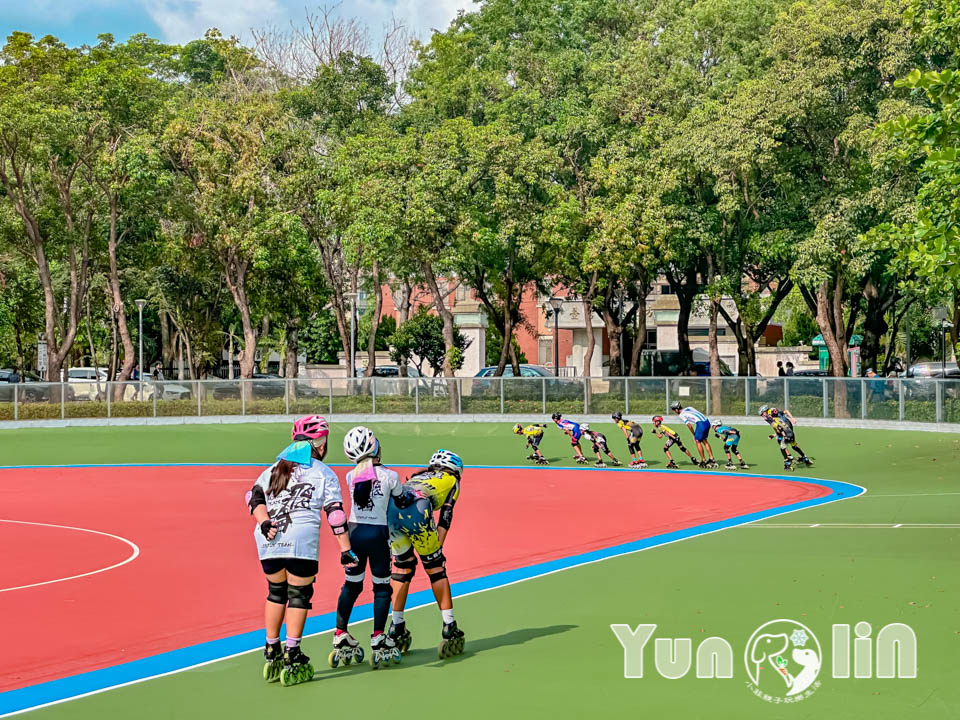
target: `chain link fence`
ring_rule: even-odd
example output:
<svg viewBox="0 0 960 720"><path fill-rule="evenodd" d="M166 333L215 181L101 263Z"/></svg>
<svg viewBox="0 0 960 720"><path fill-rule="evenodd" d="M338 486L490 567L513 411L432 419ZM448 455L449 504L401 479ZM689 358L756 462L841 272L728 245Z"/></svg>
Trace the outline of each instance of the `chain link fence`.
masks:
<svg viewBox="0 0 960 720"><path fill-rule="evenodd" d="M775 378L714 377L548 378L395 378L205 380L201 381L29 383L0 384L0 421L17 421L92 418L255 416L303 414L452 415L548 415L553 413L605 415L618 410L629 416L665 415L675 400L698 408L713 416L754 416L765 403L790 410L796 417L936 423L960 423L960 380L940 379L779 377Z"/></svg>

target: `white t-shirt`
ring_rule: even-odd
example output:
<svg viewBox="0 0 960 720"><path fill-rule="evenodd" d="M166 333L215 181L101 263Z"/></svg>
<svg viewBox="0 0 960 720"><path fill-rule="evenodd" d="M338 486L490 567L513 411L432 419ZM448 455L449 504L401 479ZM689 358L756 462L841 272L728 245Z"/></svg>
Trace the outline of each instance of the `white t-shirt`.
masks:
<svg viewBox="0 0 960 720"><path fill-rule="evenodd" d="M352 470L347 475L347 483L348 491L351 497L351 509L349 522L360 524L387 525L387 512L390 496L398 496L403 493L402 482L398 474L394 471L380 465L376 465L366 471L361 479L365 479L375 472L375 477L372 481L370 500L366 506L360 507L353 501L353 483L357 470Z"/></svg>
<svg viewBox="0 0 960 720"><path fill-rule="evenodd" d="M319 532L323 508L334 502L342 502L339 480L333 471L323 463L314 459L310 468L296 465L285 490L275 496L268 495L272 466L263 472L256 482L264 491L269 516L278 527L278 533L272 541L268 541L257 526L254 531L260 559L281 558L318 559Z"/></svg>
<svg viewBox="0 0 960 720"><path fill-rule="evenodd" d="M679 415L680 420L685 424L696 424L700 422L708 421L705 415L699 411L691 407L688 407L683 409Z"/></svg>

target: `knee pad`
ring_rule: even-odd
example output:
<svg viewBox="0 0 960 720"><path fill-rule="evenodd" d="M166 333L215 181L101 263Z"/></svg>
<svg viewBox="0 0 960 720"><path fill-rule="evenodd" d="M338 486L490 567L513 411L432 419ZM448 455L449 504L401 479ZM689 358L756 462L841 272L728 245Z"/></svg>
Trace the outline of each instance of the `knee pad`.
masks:
<svg viewBox="0 0 960 720"><path fill-rule="evenodd" d="M438 572L434 573L427 573L430 581L432 585L442 580L447 579L447 574L444 568Z"/></svg>
<svg viewBox="0 0 960 720"><path fill-rule="evenodd" d="M387 582L382 583L376 582L373 585L373 592L374 598L381 597L385 597L389 599L392 595L392 586Z"/></svg>
<svg viewBox="0 0 960 720"><path fill-rule="evenodd" d="M314 590L312 583L311 585L301 586L287 585L287 601L288 607L298 609L304 609L308 610L312 608L311 600Z"/></svg>
<svg viewBox="0 0 960 720"><path fill-rule="evenodd" d="M428 570L436 568L442 568L445 563L445 558L441 549L421 558L422 563L425 570Z"/></svg>
<svg viewBox="0 0 960 720"><path fill-rule="evenodd" d="M408 569L414 572L417 566L417 562L416 557L412 548L410 548L398 555L394 556L393 561L395 568L404 569Z"/></svg>
<svg viewBox="0 0 960 720"><path fill-rule="evenodd" d="M267 601L282 605L286 605L288 598L288 582L276 583L268 581L268 592Z"/></svg>
<svg viewBox="0 0 960 720"><path fill-rule="evenodd" d="M402 583L409 583L412 579L415 573L415 569L410 572L406 573L399 573L395 572L391 574L391 580Z"/></svg>

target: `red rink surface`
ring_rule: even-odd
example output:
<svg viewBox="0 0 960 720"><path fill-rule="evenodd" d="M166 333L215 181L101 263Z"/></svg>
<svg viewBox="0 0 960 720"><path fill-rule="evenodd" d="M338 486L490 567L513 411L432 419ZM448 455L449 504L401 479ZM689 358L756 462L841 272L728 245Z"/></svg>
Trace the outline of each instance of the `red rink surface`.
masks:
<svg viewBox="0 0 960 720"><path fill-rule="evenodd" d="M126 565L94 575L25 589L2 590L90 572L125 560L133 549L117 539L74 530L0 522L0 542L4 548L0 584L0 617L4 618L4 644L18 649L0 657L0 692L125 662L262 627L262 613L266 587L257 559L253 524L242 498L260 471L253 467L137 467L129 468L61 468L0 470L4 496L2 519L85 528L118 535L140 546L140 556ZM747 475L528 469L469 469L445 549L451 581L456 582L831 494L824 486ZM321 530L321 563L311 615L333 611L342 579L335 542L326 527ZM616 499L614 512L603 512L603 522L582 522L585 506L594 505L599 497ZM428 587L421 571L413 582L414 590ZM371 602L369 582L359 603Z"/></svg>

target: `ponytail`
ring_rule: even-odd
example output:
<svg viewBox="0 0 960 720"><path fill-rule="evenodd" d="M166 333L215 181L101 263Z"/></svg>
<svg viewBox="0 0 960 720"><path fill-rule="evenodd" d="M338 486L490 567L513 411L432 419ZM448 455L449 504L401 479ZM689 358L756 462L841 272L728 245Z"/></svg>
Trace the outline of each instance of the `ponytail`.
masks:
<svg viewBox="0 0 960 720"><path fill-rule="evenodd" d="M268 492L269 496L276 496L286 489L296 464L287 460L280 459L274 466L271 472L270 481Z"/></svg>
<svg viewBox="0 0 960 720"><path fill-rule="evenodd" d="M360 507L367 507L372 493L373 481L376 477L376 472L374 468L374 458L366 457L359 461L353 473L352 490L352 494L354 505Z"/></svg>

